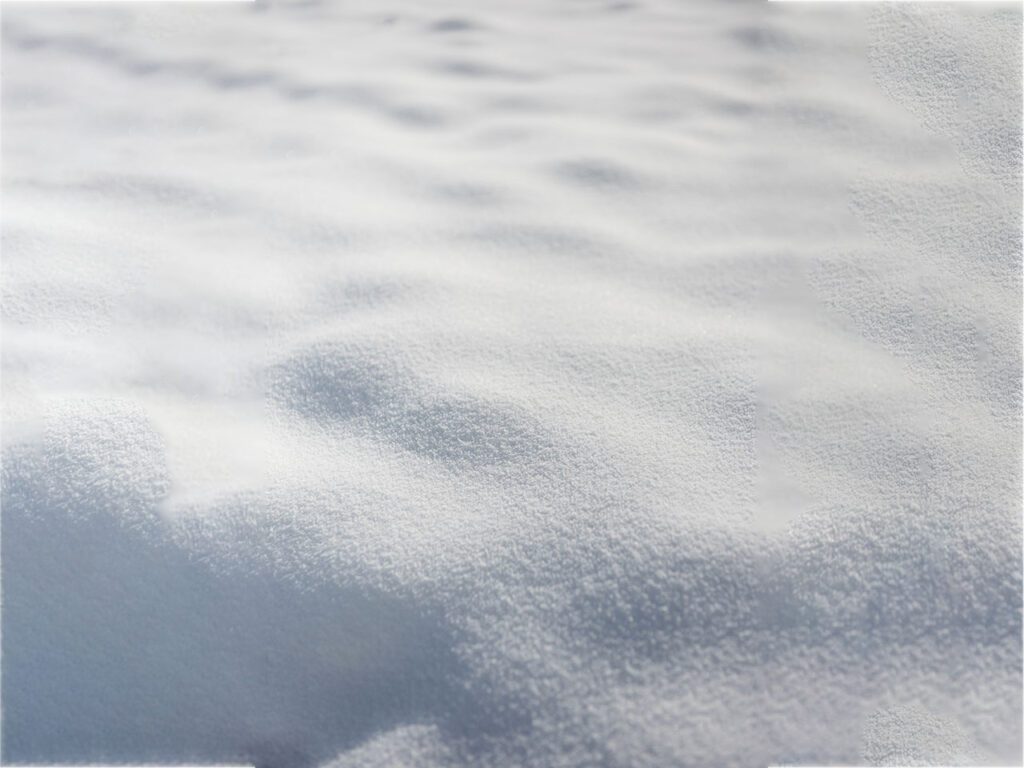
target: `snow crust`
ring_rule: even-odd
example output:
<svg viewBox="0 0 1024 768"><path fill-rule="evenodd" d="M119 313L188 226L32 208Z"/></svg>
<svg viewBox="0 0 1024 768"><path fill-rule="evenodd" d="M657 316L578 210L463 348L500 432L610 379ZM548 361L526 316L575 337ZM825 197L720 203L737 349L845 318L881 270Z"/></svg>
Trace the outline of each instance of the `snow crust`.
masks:
<svg viewBox="0 0 1024 768"><path fill-rule="evenodd" d="M260 768L379 766L755 766L808 763L1020 764L1021 756L1021 8L1010 5L799 5L711 1L308 2L3 7L3 237L2 758L8 762L253 762Z"/></svg>

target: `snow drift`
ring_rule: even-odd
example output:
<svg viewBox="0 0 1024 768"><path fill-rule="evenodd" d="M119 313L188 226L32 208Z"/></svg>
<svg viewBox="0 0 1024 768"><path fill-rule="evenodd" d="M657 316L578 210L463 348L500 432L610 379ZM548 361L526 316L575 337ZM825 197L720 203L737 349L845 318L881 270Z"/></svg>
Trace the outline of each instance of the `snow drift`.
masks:
<svg viewBox="0 0 1024 768"><path fill-rule="evenodd" d="M742 1L347 3L315 1L240 5L5 6L3 22L3 759L8 762L251 761L261 768L466 765L761 766L771 763L1019 762L1021 758L1021 11L1017 6L784 6Z"/></svg>

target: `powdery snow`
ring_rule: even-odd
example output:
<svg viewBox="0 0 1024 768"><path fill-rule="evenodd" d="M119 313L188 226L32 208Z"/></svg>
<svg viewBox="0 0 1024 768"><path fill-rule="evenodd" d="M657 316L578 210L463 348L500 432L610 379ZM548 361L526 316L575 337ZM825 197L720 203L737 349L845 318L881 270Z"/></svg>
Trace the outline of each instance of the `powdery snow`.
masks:
<svg viewBox="0 0 1024 768"><path fill-rule="evenodd" d="M8 762L255 762L259 768L378 766L763 766L770 763L1021 762L1021 10L1019 6L552 0L311 3L6 5L3 10L3 759Z"/></svg>

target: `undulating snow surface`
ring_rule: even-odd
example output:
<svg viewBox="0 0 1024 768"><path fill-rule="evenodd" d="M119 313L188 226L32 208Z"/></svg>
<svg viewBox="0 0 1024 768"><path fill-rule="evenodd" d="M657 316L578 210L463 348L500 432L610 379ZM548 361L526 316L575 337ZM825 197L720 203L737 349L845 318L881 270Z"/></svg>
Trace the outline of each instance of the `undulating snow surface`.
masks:
<svg viewBox="0 0 1024 768"><path fill-rule="evenodd" d="M9 5L3 9L3 759L10 762L253 761L262 768L397 766L762 766L768 763L1021 761L1021 10L1019 6L775 4L718 0L313 1L246 5Z"/></svg>

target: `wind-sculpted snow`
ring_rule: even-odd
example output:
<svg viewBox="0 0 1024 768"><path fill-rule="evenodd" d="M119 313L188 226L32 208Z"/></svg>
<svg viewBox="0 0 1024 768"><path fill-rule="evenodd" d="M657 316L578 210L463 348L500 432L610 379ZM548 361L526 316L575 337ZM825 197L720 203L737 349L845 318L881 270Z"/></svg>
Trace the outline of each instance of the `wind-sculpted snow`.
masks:
<svg viewBox="0 0 1024 768"><path fill-rule="evenodd" d="M512 3L342 3L5 5L3 24L3 193L2 758L10 763L245 762L264 768L376 766L758 766L773 764L1013 764L1021 761L1021 11L1015 7L528 0Z"/></svg>

